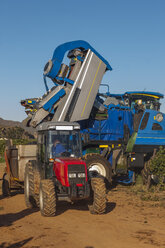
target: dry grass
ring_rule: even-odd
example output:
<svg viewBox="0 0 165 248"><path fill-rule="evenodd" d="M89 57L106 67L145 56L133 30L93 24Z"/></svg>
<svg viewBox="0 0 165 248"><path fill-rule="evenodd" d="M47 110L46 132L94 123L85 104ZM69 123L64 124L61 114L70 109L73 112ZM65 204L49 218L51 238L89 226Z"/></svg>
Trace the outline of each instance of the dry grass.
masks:
<svg viewBox="0 0 165 248"><path fill-rule="evenodd" d="M151 201L157 203L155 204L163 207L165 207L165 191L160 189L159 185L153 185L148 191L145 185L143 185L141 176L139 175L137 178L136 184L132 186L129 187L129 190L134 194L135 194L140 197L141 200L146 201Z"/></svg>

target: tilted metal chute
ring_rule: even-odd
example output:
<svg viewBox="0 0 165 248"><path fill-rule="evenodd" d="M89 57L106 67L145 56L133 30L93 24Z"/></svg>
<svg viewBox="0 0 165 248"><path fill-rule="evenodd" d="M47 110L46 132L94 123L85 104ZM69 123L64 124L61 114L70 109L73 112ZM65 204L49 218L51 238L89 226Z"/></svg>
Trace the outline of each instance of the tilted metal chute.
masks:
<svg viewBox="0 0 165 248"><path fill-rule="evenodd" d="M44 120L57 121L68 121L70 122L88 119L94 106L98 109L104 111L104 107L95 99L104 74L106 70L112 70L112 69L108 62L92 47L87 42L79 40L80 41L67 42L57 47L54 52L52 59L45 65L44 72L44 80L47 92L42 98L21 100L21 104L31 110L27 112L29 116L29 125L35 127ZM55 85L50 91L48 88L46 78L51 79ZM67 56L69 59L69 65L63 64L64 56L68 52Z"/></svg>

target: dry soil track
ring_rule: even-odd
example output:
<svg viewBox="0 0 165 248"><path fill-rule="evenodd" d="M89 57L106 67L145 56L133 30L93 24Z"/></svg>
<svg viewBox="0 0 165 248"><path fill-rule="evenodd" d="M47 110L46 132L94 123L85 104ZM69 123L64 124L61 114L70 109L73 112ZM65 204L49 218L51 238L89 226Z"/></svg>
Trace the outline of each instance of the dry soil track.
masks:
<svg viewBox="0 0 165 248"><path fill-rule="evenodd" d="M52 218L41 217L40 212L29 209L26 208L23 194L17 194L5 199L0 194L0 247L2 248L6 247L11 248L18 247L31 248L44 247L67 248L150 248L165 247L165 209L161 207L152 206L152 203L142 201L136 196L130 193L127 189L119 188L107 193L108 203L107 214L99 216L90 214L86 206L82 204L75 205L71 205L68 203L58 203L58 209L57 216Z"/></svg>

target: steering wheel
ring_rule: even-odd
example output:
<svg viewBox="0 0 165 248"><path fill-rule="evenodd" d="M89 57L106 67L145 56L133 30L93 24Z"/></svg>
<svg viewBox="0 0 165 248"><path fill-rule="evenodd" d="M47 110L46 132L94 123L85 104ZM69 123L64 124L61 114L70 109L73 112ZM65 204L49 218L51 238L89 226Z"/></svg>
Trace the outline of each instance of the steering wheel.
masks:
<svg viewBox="0 0 165 248"><path fill-rule="evenodd" d="M64 152L63 153L62 151L61 156L66 157L70 157L70 152L66 151Z"/></svg>

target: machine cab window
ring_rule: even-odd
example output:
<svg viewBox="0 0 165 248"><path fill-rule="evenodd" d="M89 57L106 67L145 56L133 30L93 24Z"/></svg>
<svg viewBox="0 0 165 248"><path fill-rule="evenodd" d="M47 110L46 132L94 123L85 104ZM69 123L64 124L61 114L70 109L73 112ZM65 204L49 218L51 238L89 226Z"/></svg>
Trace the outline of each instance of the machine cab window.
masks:
<svg viewBox="0 0 165 248"><path fill-rule="evenodd" d="M65 131L61 130L59 131L55 130L51 130L49 131L48 132L47 140L48 146L47 146L49 157L49 158L62 157L81 157L80 134L78 131L71 131L67 130Z"/></svg>

